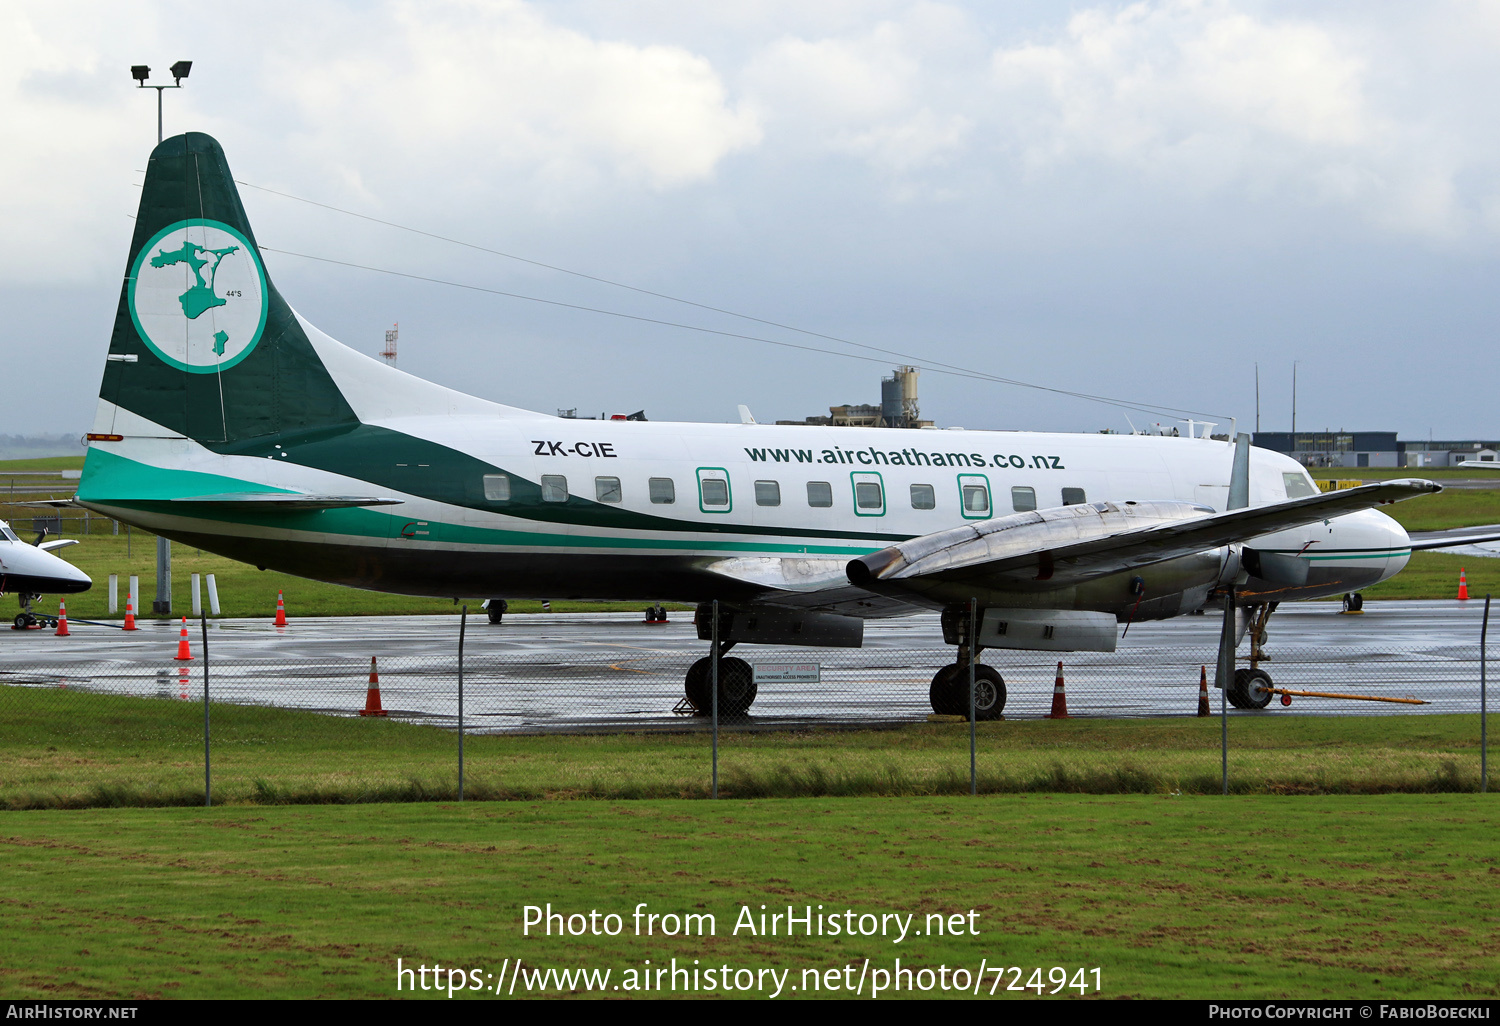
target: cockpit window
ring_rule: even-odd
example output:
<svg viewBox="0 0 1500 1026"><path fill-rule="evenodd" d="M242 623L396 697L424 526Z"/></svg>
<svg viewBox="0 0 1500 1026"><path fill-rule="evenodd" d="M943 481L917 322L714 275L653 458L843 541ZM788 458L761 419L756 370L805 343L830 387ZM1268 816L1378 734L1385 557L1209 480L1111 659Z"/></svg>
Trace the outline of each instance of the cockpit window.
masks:
<svg viewBox="0 0 1500 1026"><path fill-rule="evenodd" d="M1304 470L1300 472L1286 472L1282 473L1287 499L1294 499L1319 495L1319 491Z"/></svg>
<svg viewBox="0 0 1500 1026"><path fill-rule="evenodd" d="M0 521L0 536L9 541L20 541L6 523Z"/></svg>

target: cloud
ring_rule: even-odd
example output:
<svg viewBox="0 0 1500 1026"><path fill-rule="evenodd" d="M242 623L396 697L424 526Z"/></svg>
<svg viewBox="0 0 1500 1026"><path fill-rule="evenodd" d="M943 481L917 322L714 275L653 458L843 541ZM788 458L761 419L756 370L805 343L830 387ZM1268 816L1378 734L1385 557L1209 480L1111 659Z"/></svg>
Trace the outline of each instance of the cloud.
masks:
<svg viewBox="0 0 1500 1026"><path fill-rule="evenodd" d="M991 59L991 83L998 116L990 120L998 141L1033 176L1090 160L1125 169L1142 180L1200 196L1221 193L1281 196L1282 202L1342 206L1382 229L1448 240L1486 224L1457 181L1480 168L1493 169L1495 152L1473 129L1444 115L1450 100L1483 83L1445 80L1436 67L1442 51L1427 39L1408 49L1402 46L1403 25L1377 21L1358 30L1333 18L1269 17L1227 0L1169 0L1081 10L1050 40L997 48ZM1385 82L1403 79L1416 87L1397 97ZM1433 19L1466 13L1434 12Z"/></svg>
<svg viewBox="0 0 1500 1026"><path fill-rule="evenodd" d="M317 126L318 147L334 161L367 169L448 161L458 184L521 174L545 174L553 188L609 181L661 190L709 179L723 159L760 141L760 128L753 114L730 103L721 79L707 60L680 47L602 40L550 22L539 8L518 2L484 3L446 0L430 3L397 3L386 9L382 33L370 34L329 62L312 55L336 29L315 33L303 52L282 53L271 79L307 125Z"/></svg>

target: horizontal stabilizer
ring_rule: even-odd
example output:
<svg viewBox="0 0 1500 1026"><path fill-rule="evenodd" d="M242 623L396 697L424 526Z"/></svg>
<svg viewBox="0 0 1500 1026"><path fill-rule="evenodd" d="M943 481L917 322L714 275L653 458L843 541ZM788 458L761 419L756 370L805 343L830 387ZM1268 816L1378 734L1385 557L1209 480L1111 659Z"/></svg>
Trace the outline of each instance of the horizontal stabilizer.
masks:
<svg viewBox="0 0 1500 1026"><path fill-rule="evenodd" d="M228 493L176 498L168 500L175 504L195 505L210 508L246 510L262 512L296 512L328 509L393 505L402 504L403 500L393 498L373 497L317 495L278 492L252 493Z"/></svg>
<svg viewBox="0 0 1500 1026"><path fill-rule="evenodd" d="M60 548L72 545L79 544L78 539L58 539L40 542L37 547L45 551L51 551Z"/></svg>

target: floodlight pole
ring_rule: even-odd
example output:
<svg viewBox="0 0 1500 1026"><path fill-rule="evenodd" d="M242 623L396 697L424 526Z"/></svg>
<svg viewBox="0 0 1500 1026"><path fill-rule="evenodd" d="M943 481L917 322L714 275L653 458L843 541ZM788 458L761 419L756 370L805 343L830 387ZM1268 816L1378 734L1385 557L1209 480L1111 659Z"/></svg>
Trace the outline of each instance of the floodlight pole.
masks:
<svg viewBox="0 0 1500 1026"><path fill-rule="evenodd" d="M174 78L174 83L170 85L151 85L146 82L150 70L148 66L133 66L131 70L138 87L154 89L158 92L158 146L163 140L163 91L169 88L180 89L182 80L188 77L192 65L192 61L179 61L171 67L170 72Z"/></svg>
<svg viewBox="0 0 1500 1026"><path fill-rule="evenodd" d="M170 542L167 538L157 535L157 588L153 608L153 613L171 615L171 555ZM173 85L149 85L146 80L150 74L150 66L132 66L131 73L139 88L150 88L158 91L158 147L163 140L163 91L168 88L181 88L181 82L189 76L192 61L177 61L169 70L174 79Z"/></svg>

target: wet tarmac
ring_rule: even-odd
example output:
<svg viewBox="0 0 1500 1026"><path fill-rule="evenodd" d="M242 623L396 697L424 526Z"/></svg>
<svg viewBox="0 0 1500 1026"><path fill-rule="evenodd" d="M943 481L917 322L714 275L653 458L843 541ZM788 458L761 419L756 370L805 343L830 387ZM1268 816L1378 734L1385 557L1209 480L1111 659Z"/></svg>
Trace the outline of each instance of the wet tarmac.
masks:
<svg viewBox="0 0 1500 1026"><path fill-rule="evenodd" d="M513 615L493 626L480 613L468 619L464 657L465 728L476 731L697 729L703 720L678 712L687 666L708 653L685 611L658 625L625 613ZM383 706L395 718L452 727L458 717L458 616L293 619L284 629L262 620L223 619L207 625L209 684L213 700L352 715L365 704L371 657L377 657ZM1266 669L1279 687L1427 700L1426 706L1302 697L1245 715L1454 713L1479 711L1479 636L1483 601L1470 602L1368 602L1362 615L1340 615L1337 602L1285 606L1272 617ZM933 614L870 623L860 650L739 646L732 653L768 675L789 664L802 664L808 682L763 684L746 723L766 727L919 722L931 716L927 687L937 668L953 660ZM1007 719L1036 718L1050 711L1058 657L1063 659L1069 712L1076 717L1132 717L1195 714L1201 664L1211 674L1220 620L1214 613L1132 626L1114 654L986 651L983 660L1001 671L1008 687ZM201 702L205 661L199 623L189 623L191 661L176 661L181 624L148 622L136 633L74 622L70 638L47 631L0 631L0 685L48 687ZM1217 714L1220 695L1210 686L1211 706Z"/></svg>

